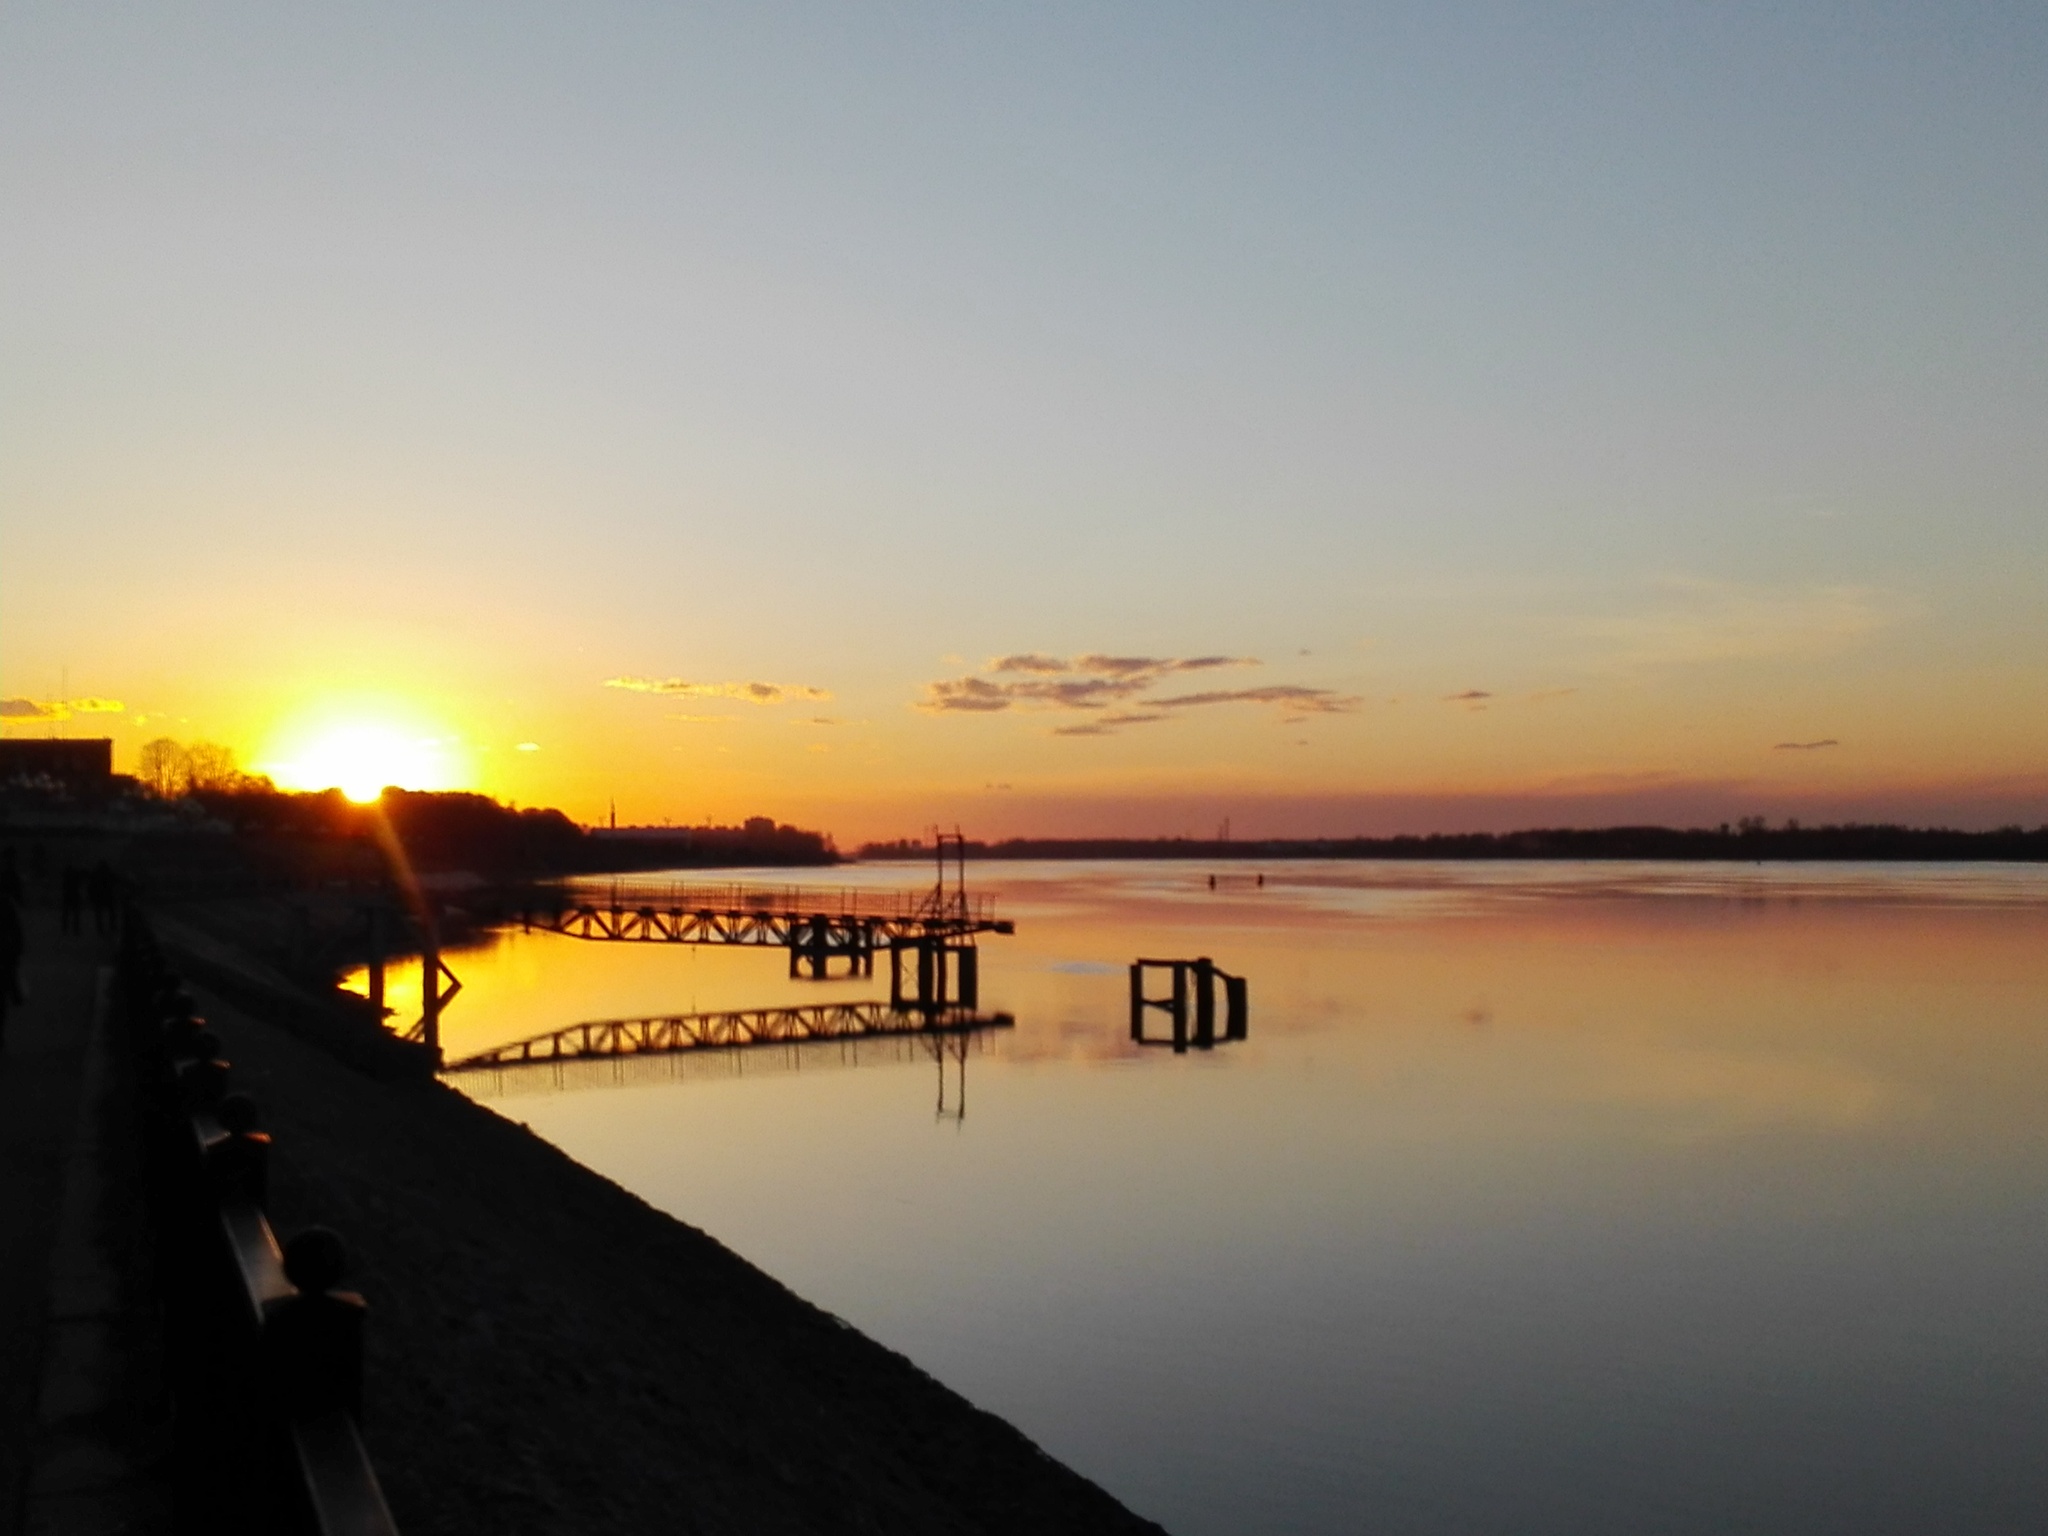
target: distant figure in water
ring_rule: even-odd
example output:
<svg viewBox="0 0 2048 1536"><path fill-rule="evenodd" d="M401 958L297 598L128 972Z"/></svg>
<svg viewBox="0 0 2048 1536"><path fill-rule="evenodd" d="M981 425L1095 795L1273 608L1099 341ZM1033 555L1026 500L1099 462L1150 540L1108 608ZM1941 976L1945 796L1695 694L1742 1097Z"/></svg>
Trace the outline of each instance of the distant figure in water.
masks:
<svg viewBox="0 0 2048 1536"><path fill-rule="evenodd" d="M1258 888L1263 888L1265 881L1264 873L1259 873L1256 877L1256 883Z"/></svg>
<svg viewBox="0 0 2048 1536"><path fill-rule="evenodd" d="M1213 891L1217 886L1217 878L1214 874L1208 875L1208 888Z"/></svg>

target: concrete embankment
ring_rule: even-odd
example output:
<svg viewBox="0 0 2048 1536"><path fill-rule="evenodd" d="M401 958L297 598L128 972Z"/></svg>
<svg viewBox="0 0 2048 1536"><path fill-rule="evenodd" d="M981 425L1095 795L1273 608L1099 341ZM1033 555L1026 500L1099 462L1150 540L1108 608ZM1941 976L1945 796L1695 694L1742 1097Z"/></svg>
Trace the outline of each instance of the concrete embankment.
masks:
<svg viewBox="0 0 2048 1536"><path fill-rule="evenodd" d="M277 1142L270 1211L281 1231L316 1222L339 1230L353 1254L348 1281L370 1300L364 1431L398 1522L405 1532L718 1533L1155 1533L1159 1530L904 1359L801 1299L703 1233L661 1213L512 1123L433 1080L381 1078L344 1064L296 1019L268 1017L275 978L250 961L263 986L222 984L227 957L215 947L193 971L202 1004ZM176 919L162 934L177 962Z"/></svg>

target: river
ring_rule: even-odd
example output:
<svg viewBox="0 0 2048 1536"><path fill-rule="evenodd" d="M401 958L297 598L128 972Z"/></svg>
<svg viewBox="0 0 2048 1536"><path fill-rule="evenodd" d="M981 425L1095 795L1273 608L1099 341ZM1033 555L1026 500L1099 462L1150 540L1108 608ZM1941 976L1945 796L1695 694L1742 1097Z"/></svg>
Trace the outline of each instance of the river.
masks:
<svg viewBox="0 0 2048 1536"><path fill-rule="evenodd" d="M982 943L982 1004L1016 1018L951 1055L907 1039L456 1077L480 1098L904 1354L1179 1536L1355 1533L1988 1533L2039 1529L2048 1485L2048 871L2010 866L1291 863L1217 866L1159 862L985 864L969 874L1018 930ZM465 984L443 1026L450 1056L583 1020L886 995L886 980L789 981L781 952L606 944L508 930L448 957ZM1128 1039L1126 966L1136 955L1205 956L1250 980L1249 1038L1178 1056ZM805 885L908 889L929 878L911 865L800 872ZM417 1009L417 967L393 974L391 1001Z"/></svg>

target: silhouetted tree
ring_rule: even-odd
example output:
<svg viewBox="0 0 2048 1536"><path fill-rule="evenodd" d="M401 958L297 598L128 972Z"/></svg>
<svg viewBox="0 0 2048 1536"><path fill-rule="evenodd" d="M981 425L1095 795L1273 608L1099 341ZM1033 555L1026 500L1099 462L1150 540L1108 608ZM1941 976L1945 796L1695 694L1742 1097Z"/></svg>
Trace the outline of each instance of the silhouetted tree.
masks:
<svg viewBox="0 0 2048 1536"><path fill-rule="evenodd" d="M236 789L242 776L231 748L214 742L198 741L186 748L185 788L187 792L221 792Z"/></svg>
<svg viewBox="0 0 2048 1536"><path fill-rule="evenodd" d="M138 753L137 778L149 792L165 799L175 798L184 792L187 779L187 761L185 748L171 738L157 738L145 744Z"/></svg>

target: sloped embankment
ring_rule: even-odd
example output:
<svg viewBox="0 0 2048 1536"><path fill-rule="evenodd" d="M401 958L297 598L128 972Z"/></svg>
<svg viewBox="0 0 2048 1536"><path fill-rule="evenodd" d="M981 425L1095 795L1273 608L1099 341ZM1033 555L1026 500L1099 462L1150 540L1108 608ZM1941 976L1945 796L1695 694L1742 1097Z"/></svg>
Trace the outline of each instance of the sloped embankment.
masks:
<svg viewBox="0 0 2048 1536"><path fill-rule="evenodd" d="M483 1532L610 1533L932 1533L1155 1533L1156 1528L898 1355L809 1304L698 1230L669 1218L526 1131L434 1081L376 1081L219 996L201 996L244 1090L255 1094L277 1142L271 1210L282 1232L317 1222L338 1229L354 1257L348 1281L371 1301L364 1431L406 1536Z"/></svg>

